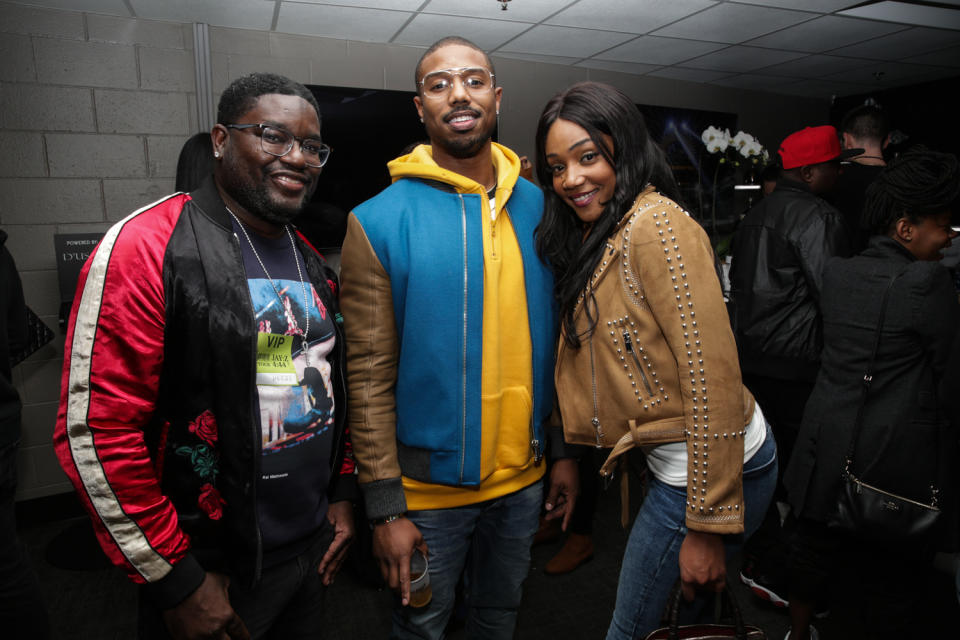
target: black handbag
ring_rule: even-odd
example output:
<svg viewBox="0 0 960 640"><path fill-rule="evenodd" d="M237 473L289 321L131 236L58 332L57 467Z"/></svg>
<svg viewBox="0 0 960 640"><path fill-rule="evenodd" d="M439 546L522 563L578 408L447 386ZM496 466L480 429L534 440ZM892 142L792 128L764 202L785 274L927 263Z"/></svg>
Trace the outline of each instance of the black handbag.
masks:
<svg viewBox="0 0 960 640"><path fill-rule="evenodd" d="M863 414L872 380L875 361L879 346L889 292L902 271L893 277L884 292L871 356L861 389L861 396L853 431L847 451L836 511L828 523L828 527L848 533L862 539L882 542L918 540L932 532L940 519L941 511L938 506L938 490L934 484L930 485L931 497L929 503L923 503L866 483L852 473L854 453L862 426Z"/></svg>
<svg viewBox="0 0 960 640"><path fill-rule="evenodd" d="M733 624L714 623L685 625L679 625L679 612L682 593L679 579L673 586L664 616L669 624L648 634L644 640L718 640L730 638L741 640L766 640L767 637L763 630L756 626L744 623L742 614L733 594L729 581L720 595L733 618Z"/></svg>

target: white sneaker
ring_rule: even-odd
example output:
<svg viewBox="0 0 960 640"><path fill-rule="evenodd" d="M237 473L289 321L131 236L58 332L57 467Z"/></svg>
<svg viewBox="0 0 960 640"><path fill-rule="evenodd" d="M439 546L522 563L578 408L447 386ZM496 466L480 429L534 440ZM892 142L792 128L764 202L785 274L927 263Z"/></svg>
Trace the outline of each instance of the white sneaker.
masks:
<svg viewBox="0 0 960 640"><path fill-rule="evenodd" d="M809 636L810 640L819 640L819 635L816 629L813 626L809 626ZM783 640L790 640L791 633L789 630Z"/></svg>

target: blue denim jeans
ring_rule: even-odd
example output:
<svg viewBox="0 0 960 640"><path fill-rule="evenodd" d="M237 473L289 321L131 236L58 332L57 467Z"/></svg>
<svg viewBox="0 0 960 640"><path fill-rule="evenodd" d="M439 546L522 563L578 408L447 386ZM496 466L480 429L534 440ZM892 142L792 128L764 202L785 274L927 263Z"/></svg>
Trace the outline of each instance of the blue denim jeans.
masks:
<svg viewBox="0 0 960 640"><path fill-rule="evenodd" d="M456 585L463 570L467 610L466 637L487 640L512 640L522 593L522 584L528 573L532 540L537 528L542 498L542 480L526 488L496 499L457 508L411 511L407 515L423 535L429 549L429 571L432 594L432 601L424 608L401 607L398 599L394 611L391 639L441 639L454 606Z"/></svg>
<svg viewBox="0 0 960 640"><path fill-rule="evenodd" d="M612 620L606 636L607 640L630 640L644 637L658 626L672 586L679 577L678 559L681 545L687 533L685 522L686 487L673 487L651 477L648 491L630 533L621 567L616 604ZM759 527L775 490L778 464L774 437L767 425L766 439L760 449L743 466L743 488L745 508L745 535L725 535L724 540L728 558L742 546L744 539ZM704 603L694 601L691 611L700 611Z"/></svg>

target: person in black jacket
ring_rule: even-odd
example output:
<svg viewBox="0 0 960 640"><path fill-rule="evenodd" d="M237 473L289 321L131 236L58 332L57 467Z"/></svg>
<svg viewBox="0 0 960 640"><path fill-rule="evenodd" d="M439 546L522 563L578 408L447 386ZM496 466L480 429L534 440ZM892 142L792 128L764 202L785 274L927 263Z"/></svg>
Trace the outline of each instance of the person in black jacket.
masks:
<svg viewBox="0 0 960 640"><path fill-rule="evenodd" d="M863 152L859 149L842 151L834 127L827 125L807 128L787 136L778 150L783 168L775 189L747 213L734 240L731 272L731 317L738 346L744 384L750 389L771 424L782 460L788 460L804 408L816 375L822 342L819 303L824 264L830 257L849 255L849 240L839 212L819 196L833 188L840 173L840 159ZM787 602L779 571L785 551L776 504L772 504L763 525L747 544L741 579L759 596L783 608Z"/></svg>
<svg viewBox="0 0 960 640"><path fill-rule="evenodd" d="M321 142L320 110L309 89L280 75L258 73L233 80L221 97L212 136L213 174L189 194L175 193L125 218L109 230L81 272L66 339L61 403L54 435L55 452L91 516L98 539L108 557L140 585L139 638L320 638L323 632L322 595L338 570L354 533L352 503L357 487L346 428L345 343L334 271L290 224L312 194L331 149Z"/></svg>
<svg viewBox="0 0 960 640"><path fill-rule="evenodd" d="M14 502L17 474L16 468L17 452L21 429L21 401L12 380L11 355L27 347L28 337L27 310L20 278L13 258L6 246L7 234L0 229L0 630L8 638L48 638L49 622L38 579L31 566L25 549L18 538Z"/></svg>
<svg viewBox="0 0 960 640"><path fill-rule="evenodd" d="M929 505L933 487L939 487L939 506L946 507L944 474L957 464L957 430L946 431L945 409L955 398L945 399L937 393L960 320L960 310L949 272L937 262L955 234L951 227L951 211L960 196L960 165L953 155L920 150L893 161L868 188L863 220L875 231L866 250L854 258L829 260L825 273L821 301L824 343L821 366L784 480L797 525L791 537L790 580L791 640L805 640L810 625L810 602L825 591L841 566L850 569L843 575L856 583L834 607L847 606L865 639L927 637L914 624L924 619L917 607L921 572L928 567L935 548L928 539L919 544L903 542L884 545L844 536L826 527L834 512L859 407L863 403L861 430L855 442L851 472L864 482ZM890 288L869 391L862 402L863 382L873 350L885 291Z"/></svg>

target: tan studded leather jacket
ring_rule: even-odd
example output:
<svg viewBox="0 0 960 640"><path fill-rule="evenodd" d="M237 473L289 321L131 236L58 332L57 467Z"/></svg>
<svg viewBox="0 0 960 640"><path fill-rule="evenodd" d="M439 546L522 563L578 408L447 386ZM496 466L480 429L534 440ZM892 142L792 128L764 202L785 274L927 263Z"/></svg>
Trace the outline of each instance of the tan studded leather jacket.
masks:
<svg viewBox="0 0 960 640"><path fill-rule="evenodd" d="M576 350L560 339L555 377L566 442L613 448L602 473L610 473L617 457L632 447L686 441L688 458L686 523L689 529L717 533L740 533L743 529L742 487L743 435L754 411L753 397L742 384L736 349L707 234L675 203L649 187L641 193L612 236L590 282L597 318L596 330ZM578 333L586 330L588 323L582 295L575 312Z"/></svg>

